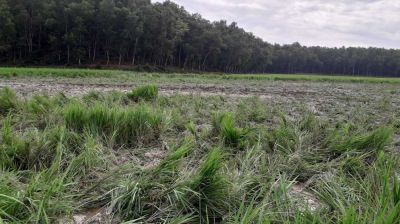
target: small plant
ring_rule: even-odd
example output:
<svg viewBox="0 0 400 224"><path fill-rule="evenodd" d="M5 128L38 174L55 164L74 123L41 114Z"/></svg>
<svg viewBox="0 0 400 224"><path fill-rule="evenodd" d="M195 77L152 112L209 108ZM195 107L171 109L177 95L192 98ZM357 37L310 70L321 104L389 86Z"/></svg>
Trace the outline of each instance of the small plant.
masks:
<svg viewBox="0 0 400 224"><path fill-rule="evenodd" d="M186 186L190 189L189 194L189 200L192 204L198 211L201 217L212 218L216 218L220 217L224 214L223 207L228 203L227 199L228 189L229 186L226 178L220 173L224 161L223 157L223 152L219 149L214 149L209 153L208 153L205 159L198 169L195 175L191 179Z"/></svg>
<svg viewBox="0 0 400 224"><path fill-rule="evenodd" d="M158 96L158 87L154 85L147 85L149 86L145 86L139 87L133 90L129 93L128 92L128 97L133 100L136 101L144 100L145 101L151 101L155 100Z"/></svg>
<svg viewBox="0 0 400 224"><path fill-rule="evenodd" d="M372 132L366 134L356 135L348 133L347 134L340 132L336 136L332 142L330 143L334 150L341 153L354 150L356 151L373 152L378 152L383 150L385 146L387 146L391 141L393 133L392 129L384 127L381 127Z"/></svg>
<svg viewBox="0 0 400 224"><path fill-rule="evenodd" d="M131 179L126 179L118 184L118 186L111 191L111 201L109 207L113 212L123 218L136 219L142 217L145 203L144 201L146 196L145 190L139 181L129 180Z"/></svg>
<svg viewBox="0 0 400 224"><path fill-rule="evenodd" d="M179 165L183 158L185 158L193 149L192 147L193 143L191 139L185 139L185 140L180 147L176 149L169 153L157 167L154 171L157 174L165 174L169 176L170 175L176 173L177 170Z"/></svg>
<svg viewBox="0 0 400 224"><path fill-rule="evenodd" d="M82 105L78 103L74 103L69 105L64 109L64 117L66 124L67 127L78 131L83 131L85 123L87 122L88 118L88 116L86 108Z"/></svg>
<svg viewBox="0 0 400 224"><path fill-rule="evenodd" d="M225 145L230 146L240 146L244 141L246 134L244 130L236 127L235 119L234 118L232 114L228 113L224 113L222 114L217 114L214 116L213 123L214 131L219 134L221 138L222 138Z"/></svg>
<svg viewBox="0 0 400 224"><path fill-rule="evenodd" d="M142 105L135 108L121 109L123 108L107 108L106 106L98 104L89 109L79 104L72 104L65 109L64 113L64 117L67 127L79 132L87 131L91 134L104 138L105 137L121 145L134 146L140 143L149 143L159 137L163 128L164 120L161 113L153 112L147 107Z"/></svg>
<svg viewBox="0 0 400 224"><path fill-rule="evenodd" d="M13 90L8 87L7 87L0 90L0 114L2 115L6 115L11 111L16 109L19 103L18 98Z"/></svg>
<svg viewBox="0 0 400 224"><path fill-rule="evenodd" d="M146 144L158 139L163 129L164 123L164 118L162 114L157 112L153 112L147 107L142 105L136 108L116 112L116 118L115 122L117 122L114 126L116 127L115 138L118 143L122 144L126 144L129 146L133 146L139 144Z"/></svg>
<svg viewBox="0 0 400 224"><path fill-rule="evenodd" d="M48 96L46 96L35 95L32 99L26 102L26 110L30 113L32 113L36 115L43 115L49 112L49 111L53 105Z"/></svg>

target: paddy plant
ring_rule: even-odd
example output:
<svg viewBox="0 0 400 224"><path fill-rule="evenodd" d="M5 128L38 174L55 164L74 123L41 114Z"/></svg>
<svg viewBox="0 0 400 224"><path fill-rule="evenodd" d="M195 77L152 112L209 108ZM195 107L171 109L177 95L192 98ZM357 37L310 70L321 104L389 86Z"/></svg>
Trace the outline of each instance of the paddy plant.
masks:
<svg viewBox="0 0 400 224"><path fill-rule="evenodd" d="M120 145L133 146L140 144L145 144L157 139L163 130L164 126L164 119L163 114L157 111L154 111L144 105L140 105L132 108L109 108L103 105L98 104L90 108L88 108L81 104L70 104L64 111L65 125L75 131L82 132L87 132L91 134L109 139Z"/></svg>
<svg viewBox="0 0 400 224"><path fill-rule="evenodd" d="M23 99L16 96L12 101L17 103L0 116L0 223L67 223L80 215L89 216L94 210L104 223L281 223L399 223L400 182L399 177L400 163L396 141L396 127L392 119L384 123L366 123L366 119L350 118L335 120L320 116L300 108L301 113L297 115L287 113L261 99L248 99L235 100L225 97L208 97L192 95L159 96L148 101L146 97L135 100L120 92L106 93L98 92L81 97L51 96L40 95Z"/></svg>
<svg viewBox="0 0 400 224"><path fill-rule="evenodd" d="M12 112L16 110L19 104L19 102L18 97L17 97L15 92L10 88L7 87L5 88L0 89L0 115L2 115L4 116L11 112Z"/></svg>
<svg viewBox="0 0 400 224"><path fill-rule="evenodd" d="M129 98L135 101L139 101L141 100L148 101L152 101L158 98L158 87L154 85L149 85L147 86L142 86L132 90L132 91L128 93L128 98Z"/></svg>

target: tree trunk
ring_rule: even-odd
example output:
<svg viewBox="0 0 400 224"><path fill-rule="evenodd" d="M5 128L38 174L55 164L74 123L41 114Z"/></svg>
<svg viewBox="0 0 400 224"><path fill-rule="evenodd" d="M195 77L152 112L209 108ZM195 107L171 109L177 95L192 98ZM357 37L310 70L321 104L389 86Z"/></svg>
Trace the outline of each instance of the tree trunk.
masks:
<svg viewBox="0 0 400 224"><path fill-rule="evenodd" d="M136 38L133 52L132 59L132 66L136 65L135 64L135 61L137 48L138 40L140 39Z"/></svg>
<svg viewBox="0 0 400 224"><path fill-rule="evenodd" d="M96 39L94 43L93 54L93 62L95 62L96 58L96 51L97 43Z"/></svg>
<svg viewBox="0 0 400 224"><path fill-rule="evenodd" d="M68 45L67 50L67 64L70 64L70 48Z"/></svg>
<svg viewBox="0 0 400 224"><path fill-rule="evenodd" d="M110 61L109 51L110 50L106 50L107 64L108 66Z"/></svg>
<svg viewBox="0 0 400 224"><path fill-rule="evenodd" d="M181 67L181 52L182 48L180 44L179 48L178 61L178 67Z"/></svg>

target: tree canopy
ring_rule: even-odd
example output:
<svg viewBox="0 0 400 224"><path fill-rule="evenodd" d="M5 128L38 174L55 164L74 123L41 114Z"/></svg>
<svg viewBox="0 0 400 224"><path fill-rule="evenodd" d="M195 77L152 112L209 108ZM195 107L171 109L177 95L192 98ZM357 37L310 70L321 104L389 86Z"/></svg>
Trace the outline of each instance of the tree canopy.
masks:
<svg viewBox="0 0 400 224"><path fill-rule="evenodd" d="M271 44L238 27L236 23L229 24L225 21L210 22L197 14L190 14L182 7L170 1L162 3L152 3L148 0L0 0L0 63L10 65L91 65L95 64L132 66L137 65L166 66L177 67L185 70L208 71L215 71L235 73L311 73L380 76L400 76L400 50L395 49L342 47L343 48L306 47L296 43L285 45Z"/></svg>

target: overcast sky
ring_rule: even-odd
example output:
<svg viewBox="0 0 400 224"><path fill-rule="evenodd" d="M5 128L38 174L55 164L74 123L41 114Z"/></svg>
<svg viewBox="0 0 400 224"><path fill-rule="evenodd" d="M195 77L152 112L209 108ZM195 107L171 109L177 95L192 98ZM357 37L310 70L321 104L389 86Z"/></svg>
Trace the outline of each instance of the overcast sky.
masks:
<svg viewBox="0 0 400 224"><path fill-rule="evenodd" d="M283 44L297 42L309 46L314 45L334 47L347 46L369 46L391 48L400 48L400 0L172 0L178 4L184 6L190 13L199 13L205 18L213 21L222 19L231 22L235 21L242 27L269 42ZM161 2L164 0L152 0Z"/></svg>

